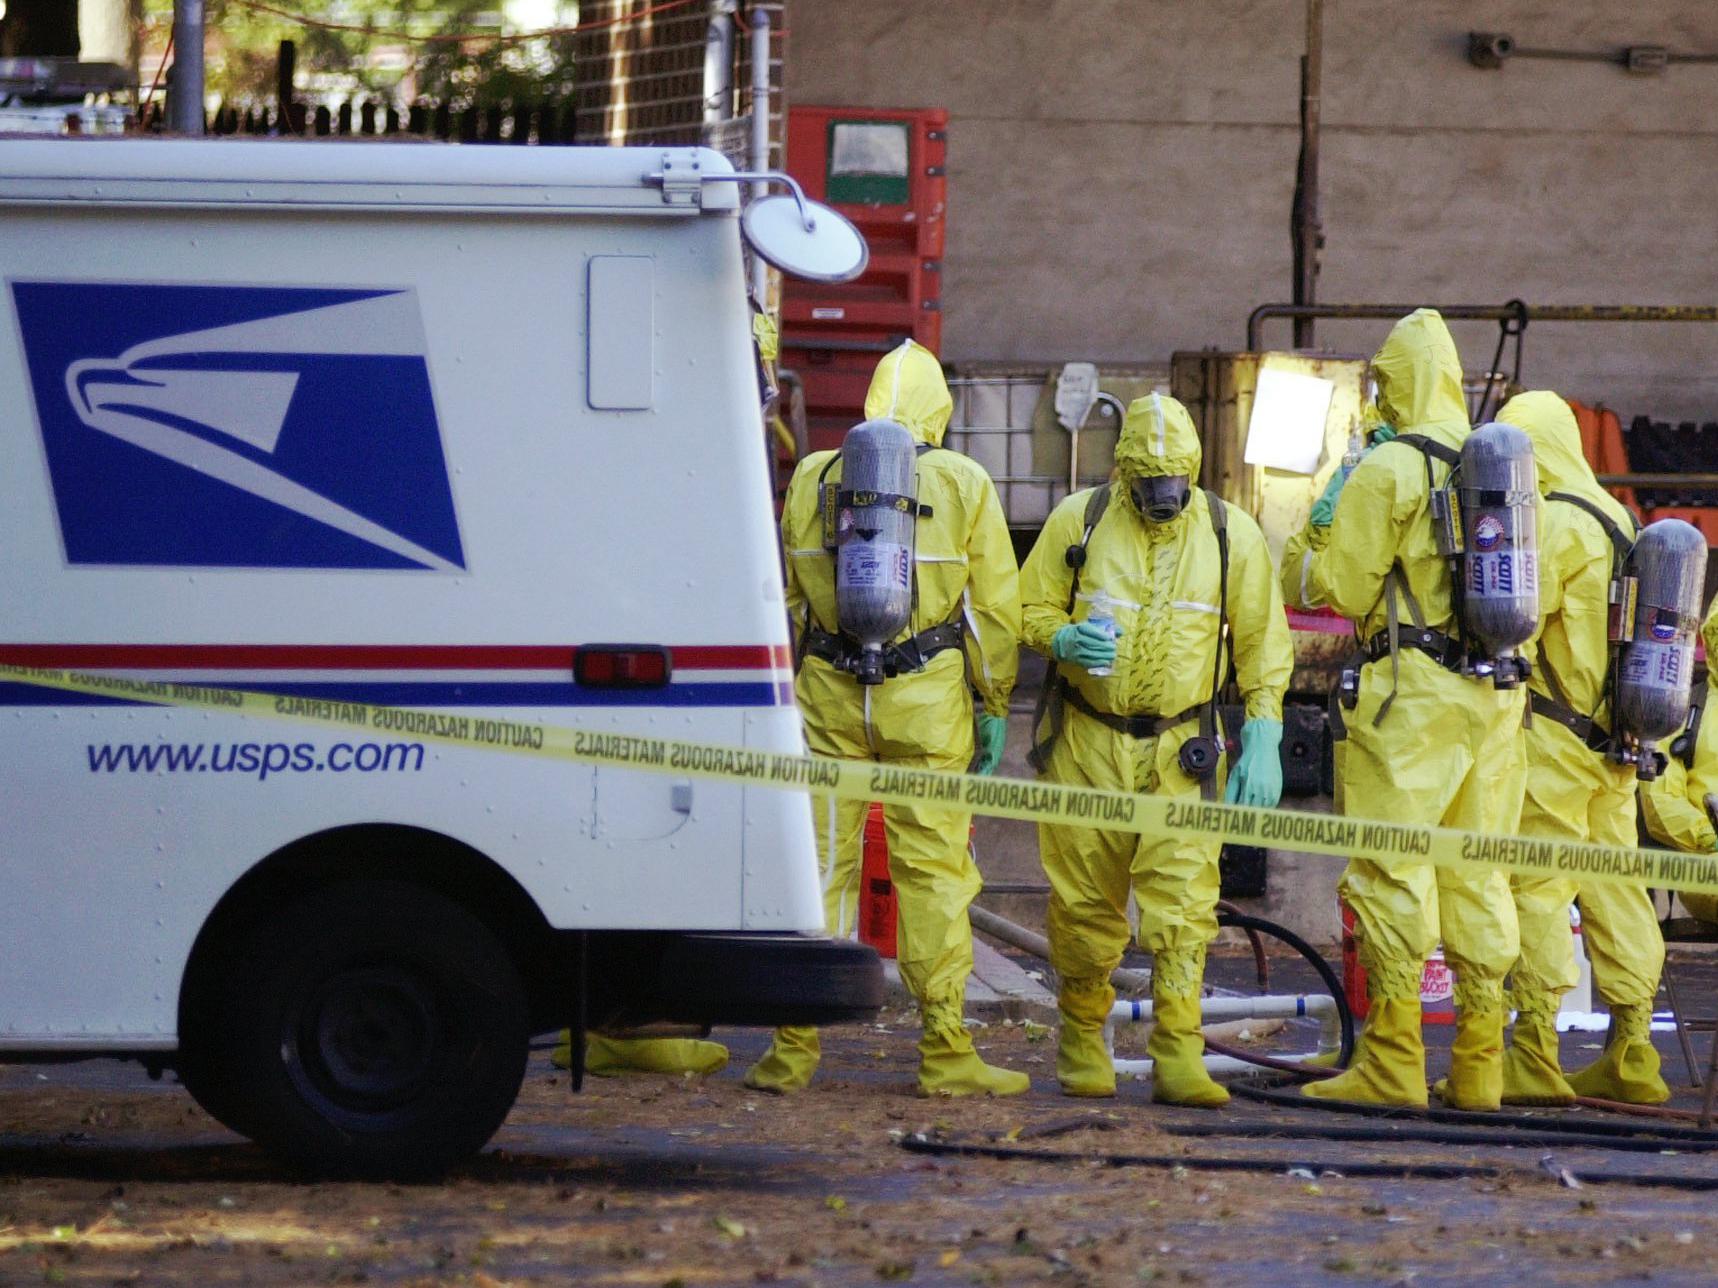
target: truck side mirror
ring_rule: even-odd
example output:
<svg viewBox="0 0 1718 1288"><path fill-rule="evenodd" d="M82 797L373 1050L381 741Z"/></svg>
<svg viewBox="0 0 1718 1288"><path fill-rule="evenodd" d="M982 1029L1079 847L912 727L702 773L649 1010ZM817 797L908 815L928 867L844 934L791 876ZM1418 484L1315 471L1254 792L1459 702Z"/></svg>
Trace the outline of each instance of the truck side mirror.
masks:
<svg viewBox="0 0 1718 1288"><path fill-rule="evenodd" d="M863 236L849 220L831 207L796 195L780 194L752 199L741 216L742 233L755 252L765 261L790 276L821 282L848 282L862 274L869 263L869 249Z"/></svg>

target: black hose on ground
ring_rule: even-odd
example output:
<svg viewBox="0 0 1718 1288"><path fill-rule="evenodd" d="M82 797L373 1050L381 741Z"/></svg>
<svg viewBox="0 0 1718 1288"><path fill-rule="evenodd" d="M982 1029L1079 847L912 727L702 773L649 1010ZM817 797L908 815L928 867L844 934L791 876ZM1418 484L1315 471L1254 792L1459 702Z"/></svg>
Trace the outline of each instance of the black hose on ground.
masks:
<svg viewBox="0 0 1718 1288"><path fill-rule="evenodd" d="M1527 1168L1460 1164L1422 1163L1377 1163L1253 1157L1216 1157L1038 1150L975 1142L939 1140L919 1132L904 1137L900 1143L906 1151L933 1156L987 1158L1000 1160L1090 1165L1096 1163L1113 1167L1150 1167L1174 1170L1282 1174L1292 1169L1304 1170L1316 1177L1328 1173L1334 1178L1369 1179L1496 1179L1507 1174L1527 1176L1542 1174ZM1610 1184L1656 1187L1702 1192L1718 1191L1718 1177L1669 1176L1644 1173L1596 1172L1560 1169L1560 1174L1575 1184Z"/></svg>
<svg viewBox="0 0 1718 1288"><path fill-rule="evenodd" d="M1577 1097L1575 1104L1612 1113L1651 1119L1701 1123L1704 1116L1700 1111L1677 1109L1661 1105L1644 1105L1593 1097Z"/></svg>
<svg viewBox="0 0 1718 1288"><path fill-rule="evenodd" d="M1399 1120L1415 1120L1463 1126L1501 1127L1545 1132L1611 1136L1651 1136L1667 1142L1665 1148L1677 1147L1686 1143L1718 1143L1718 1132L1666 1125L1660 1120L1629 1122L1610 1120L1571 1120L1565 1117L1546 1117L1517 1113L1480 1113L1448 1109L1387 1106L1356 1102L1313 1099L1296 1093L1242 1084L1230 1084L1229 1091L1238 1098L1281 1107Z"/></svg>
<svg viewBox="0 0 1718 1288"><path fill-rule="evenodd" d="M1718 1151L1718 1140L1696 1141L1660 1136L1626 1136L1568 1131L1490 1130L1488 1119L1481 1118L1472 1130L1405 1123L1387 1127L1371 1127L1309 1122L1242 1122L1157 1124L1160 1130L1173 1136L1263 1139L1317 1139L1352 1142L1410 1142L1462 1146L1515 1148L1590 1148L1626 1152L1655 1153L1671 1150L1681 1153L1702 1153Z"/></svg>
<svg viewBox="0 0 1718 1288"><path fill-rule="evenodd" d="M1312 1139L1352 1142L1406 1142L1460 1146L1515 1148L1540 1147L1588 1148L1627 1152L1655 1153L1659 1152L1700 1153L1718 1151L1718 1140L1690 1141L1676 1136L1622 1136L1600 1132L1495 1130L1485 1118L1479 1118L1468 1128L1453 1128L1408 1122L1377 1126L1355 1126L1319 1121L1316 1116L1275 1118L1268 1120L1224 1118L1213 1121L1166 1121L1155 1126L1167 1135L1195 1138ZM1120 1130L1122 1124L1114 1119L1079 1115L1017 1129L1009 1135L981 1133L987 1140L1009 1144L1051 1138L1079 1132Z"/></svg>

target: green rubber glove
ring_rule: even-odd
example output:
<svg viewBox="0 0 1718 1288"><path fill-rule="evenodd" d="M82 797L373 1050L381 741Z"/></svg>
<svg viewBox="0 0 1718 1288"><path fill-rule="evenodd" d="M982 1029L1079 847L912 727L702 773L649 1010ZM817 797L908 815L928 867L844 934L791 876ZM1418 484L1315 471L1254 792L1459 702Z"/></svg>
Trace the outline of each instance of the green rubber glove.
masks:
<svg viewBox="0 0 1718 1288"><path fill-rule="evenodd" d="M1051 653L1057 661L1067 662L1088 670L1113 664L1116 654L1116 642L1104 628L1085 622L1063 626L1053 635Z"/></svg>
<svg viewBox="0 0 1718 1288"><path fill-rule="evenodd" d="M1284 727L1280 720L1253 717L1244 723L1241 733L1241 753L1228 779L1225 800L1231 803L1269 808L1277 806L1281 798L1283 783L1280 749Z"/></svg>
<svg viewBox="0 0 1718 1288"><path fill-rule="evenodd" d="M1327 528L1332 521L1336 503L1348 475L1340 468L1328 482L1323 492L1312 508L1309 521L1314 526ZM1380 422L1369 429L1367 436L1367 446L1361 458L1373 448L1394 439L1397 435L1396 429L1387 423Z"/></svg>
<svg viewBox="0 0 1718 1288"><path fill-rule="evenodd" d="M976 773L983 776L993 775L1000 765L1006 741L1007 718L984 713L979 715L977 728L979 751Z"/></svg>
<svg viewBox="0 0 1718 1288"><path fill-rule="evenodd" d="M1332 475L1320 497L1313 504L1309 518L1310 525L1317 527L1327 527L1331 524L1336 503L1347 477L1343 470L1339 468Z"/></svg>

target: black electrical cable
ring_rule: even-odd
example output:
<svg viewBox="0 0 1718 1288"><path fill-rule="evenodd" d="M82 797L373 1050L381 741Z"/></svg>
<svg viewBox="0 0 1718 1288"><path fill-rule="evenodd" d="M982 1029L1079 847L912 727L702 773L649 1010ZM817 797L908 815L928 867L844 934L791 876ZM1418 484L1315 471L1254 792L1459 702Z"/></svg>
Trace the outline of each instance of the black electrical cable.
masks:
<svg viewBox="0 0 1718 1288"><path fill-rule="evenodd" d="M1306 940L1279 924L1235 910L1222 912L1218 917L1218 926L1238 928L1249 933L1277 939L1289 947L1313 968L1337 1007L1340 1032L1340 1046L1335 1063L1336 1069L1346 1068L1354 1055L1356 1030L1355 1021L1340 978L1326 960ZM1246 1051L1230 1048L1227 1052L1238 1058L1261 1064ZM1276 1061L1263 1067L1278 1067L1285 1062Z"/></svg>
<svg viewBox="0 0 1718 1288"><path fill-rule="evenodd" d="M1122 1153L1037 1150L975 1142L937 1140L918 1132L902 1138L901 1147L910 1152L939 1156L981 1157L1003 1160L1078 1163L1100 1163L1110 1166L1179 1167L1190 1170L1282 1173L1298 1167L1314 1173L1339 1172L1346 1177L1376 1177L1410 1179L1433 1179L1496 1178L1505 1170L1500 1167L1456 1164L1433 1164L1321 1163L1290 1159L1240 1158L1207 1158L1178 1155L1146 1155Z"/></svg>
<svg viewBox="0 0 1718 1288"><path fill-rule="evenodd" d="M1578 1135L1653 1137L1665 1141L1666 1149L1688 1143L1718 1143L1718 1132L1665 1125L1658 1121L1573 1120L1512 1113L1483 1113L1433 1108L1414 1108L1312 1099L1295 1093L1241 1084L1230 1084L1229 1089L1235 1097L1280 1107L1400 1120L1416 1120L1453 1125L1499 1127Z"/></svg>
<svg viewBox="0 0 1718 1288"><path fill-rule="evenodd" d="M1292 1169L1353 1179L1496 1179L1506 1174L1541 1175L1526 1168L1461 1164L1328 1161L1250 1156L1205 1158L1192 1156L1045 1151L973 1142L943 1141L916 1132L901 1139L903 1150L934 1156L973 1157L1012 1161L1089 1164L1096 1163L1113 1167L1150 1167L1202 1171L1282 1174ZM1705 1177L1608 1172L1579 1172L1563 1169L1569 1180L1578 1184L1611 1184L1667 1188L1699 1192L1718 1192L1718 1177Z"/></svg>
<svg viewBox="0 0 1718 1288"><path fill-rule="evenodd" d="M1188 1137L1227 1137L1253 1139L1318 1139L1354 1142L1410 1142L1463 1146L1517 1148L1590 1148L1626 1152L1657 1153L1669 1150L1685 1153L1718 1152L1718 1140L1695 1142L1675 1138L1550 1131L1487 1130L1485 1121L1476 1123L1478 1129L1450 1129L1407 1122L1384 1128L1310 1122L1238 1122L1232 1119L1220 1123L1161 1123L1159 1129L1170 1135Z"/></svg>
<svg viewBox="0 0 1718 1288"><path fill-rule="evenodd" d="M1624 1152L1657 1152L1702 1153L1718 1151L1718 1139L1691 1141L1678 1137L1652 1136L1621 1136L1602 1132L1495 1130L1487 1119L1476 1117L1471 1126L1452 1128L1410 1122L1394 1122L1384 1126L1355 1126L1318 1121L1317 1115L1293 1115L1266 1120L1226 1117L1216 1121L1170 1121L1157 1124L1165 1134L1185 1137L1319 1139L1361 1142L1404 1141L1461 1146L1523 1148L1532 1146L1605 1149ZM989 1140L1012 1144L1081 1132L1118 1130L1122 1124L1109 1118L1079 1115L1026 1127L1005 1137L999 1133L983 1133Z"/></svg>

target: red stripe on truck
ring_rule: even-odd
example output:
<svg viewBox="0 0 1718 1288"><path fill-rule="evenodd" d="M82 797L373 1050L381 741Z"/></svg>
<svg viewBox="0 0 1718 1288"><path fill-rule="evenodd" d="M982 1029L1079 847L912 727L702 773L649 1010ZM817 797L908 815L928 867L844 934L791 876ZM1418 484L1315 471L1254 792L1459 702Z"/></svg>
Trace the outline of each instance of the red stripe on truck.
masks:
<svg viewBox="0 0 1718 1288"><path fill-rule="evenodd" d="M41 668L268 670L527 670L566 669L570 672L576 645L396 645L0 644L0 664ZM787 645L669 646L674 669L695 670L791 669L793 656Z"/></svg>

